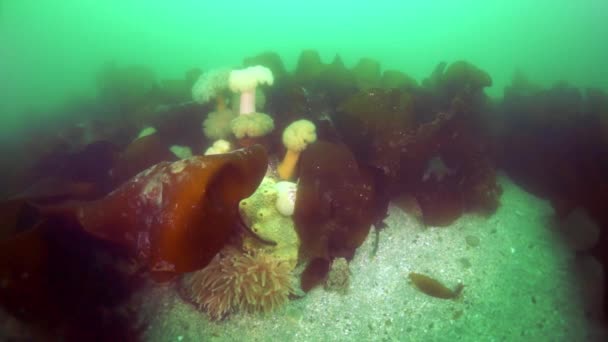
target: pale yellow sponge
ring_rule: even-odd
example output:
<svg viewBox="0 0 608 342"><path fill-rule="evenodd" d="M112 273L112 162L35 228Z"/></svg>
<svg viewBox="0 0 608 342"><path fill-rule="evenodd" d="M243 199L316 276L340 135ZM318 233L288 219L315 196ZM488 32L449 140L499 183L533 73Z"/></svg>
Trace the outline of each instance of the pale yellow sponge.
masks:
<svg viewBox="0 0 608 342"><path fill-rule="evenodd" d="M265 244L254 238L250 237L245 237L243 242L245 250L256 250L260 249L278 259L289 263L290 267L295 267L298 259L298 252L300 243L292 217L283 215L277 208L277 202L283 190L277 186L277 182L273 179L269 177L265 177L261 184L253 195L241 201L239 205L239 211L244 223L248 226L252 233L257 235L260 239L277 244L275 245Z"/></svg>

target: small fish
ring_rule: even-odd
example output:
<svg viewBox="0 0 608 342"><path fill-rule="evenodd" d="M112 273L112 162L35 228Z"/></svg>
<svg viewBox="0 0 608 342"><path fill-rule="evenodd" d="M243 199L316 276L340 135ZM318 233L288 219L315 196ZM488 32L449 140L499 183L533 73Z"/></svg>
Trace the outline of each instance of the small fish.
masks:
<svg viewBox="0 0 608 342"><path fill-rule="evenodd" d="M411 272L408 276L410 280L418 290L430 296L443 299L453 299L459 297L464 287L463 283L459 283L454 290L449 289L444 285L438 281L426 275Z"/></svg>

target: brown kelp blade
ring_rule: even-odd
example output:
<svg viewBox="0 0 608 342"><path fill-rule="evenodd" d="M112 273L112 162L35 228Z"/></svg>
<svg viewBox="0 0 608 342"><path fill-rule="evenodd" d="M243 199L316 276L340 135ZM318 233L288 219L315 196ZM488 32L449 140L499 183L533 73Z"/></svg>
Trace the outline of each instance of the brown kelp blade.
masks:
<svg viewBox="0 0 608 342"><path fill-rule="evenodd" d="M265 150L258 145L226 154L209 156L198 156L174 162L161 162L141 172L102 199L90 202L76 202L65 205L41 208L43 215L52 215L75 219L85 231L98 238L125 246L130 251L159 279L169 278L174 275L199 269L205 266L224 245L238 222L238 202L252 194L260 183L267 169L268 158Z"/></svg>

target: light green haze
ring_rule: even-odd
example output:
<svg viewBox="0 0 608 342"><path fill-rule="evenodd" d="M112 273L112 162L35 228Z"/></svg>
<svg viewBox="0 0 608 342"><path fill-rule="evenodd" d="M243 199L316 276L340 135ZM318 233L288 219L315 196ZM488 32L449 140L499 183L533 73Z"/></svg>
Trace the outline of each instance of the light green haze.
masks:
<svg viewBox="0 0 608 342"><path fill-rule="evenodd" d="M335 54L340 54L347 65L352 67L362 56L377 59L384 69L399 69L420 80L430 74L437 62L464 59L491 73L495 84L488 93L498 98L516 68L522 70L534 81L547 86L559 80L566 80L575 86L608 88L608 20L608 0L502 0L494 1L322 0L284 1L264 0L234 1L72 0L0 0L0 129L3 139L15 134L25 125L37 124L68 95L79 94L94 96L96 72L105 61L113 60L122 65L137 64L149 65L160 78L182 78L185 71L193 67L238 66L243 58L268 50L279 52L288 68L292 70L301 49L317 49L328 63Z"/></svg>

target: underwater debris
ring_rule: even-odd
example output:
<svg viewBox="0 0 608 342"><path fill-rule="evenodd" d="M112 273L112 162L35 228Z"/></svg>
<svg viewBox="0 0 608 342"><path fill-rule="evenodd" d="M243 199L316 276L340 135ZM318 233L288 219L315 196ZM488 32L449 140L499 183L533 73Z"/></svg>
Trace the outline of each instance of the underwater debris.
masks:
<svg viewBox="0 0 608 342"><path fill-rule="evenodd" d="M464 287L462 283L457 284L454 290L448 288L437 280L426 275L417 273L411 272L408 277L415 287L422 292L430 296L442 299L454 299L459 297Z"/></svg>

